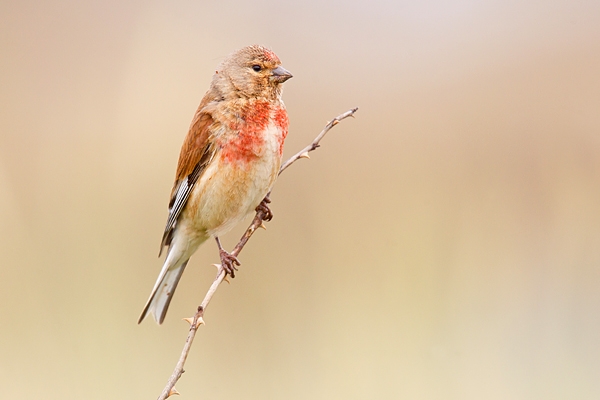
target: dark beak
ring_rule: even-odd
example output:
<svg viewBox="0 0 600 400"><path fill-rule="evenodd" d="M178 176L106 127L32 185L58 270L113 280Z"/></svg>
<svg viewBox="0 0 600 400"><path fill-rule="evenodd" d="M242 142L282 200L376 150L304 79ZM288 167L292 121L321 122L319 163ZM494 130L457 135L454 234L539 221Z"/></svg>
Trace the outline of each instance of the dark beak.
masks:
<svg viewBox="0 0 600 400"><path fill-rule="evenodd" d="M273 80L279 83L282 83L286 81L291 78L292 78L293 75L291 73L281 66L279 66L273 70L272 73Z"/></svg>

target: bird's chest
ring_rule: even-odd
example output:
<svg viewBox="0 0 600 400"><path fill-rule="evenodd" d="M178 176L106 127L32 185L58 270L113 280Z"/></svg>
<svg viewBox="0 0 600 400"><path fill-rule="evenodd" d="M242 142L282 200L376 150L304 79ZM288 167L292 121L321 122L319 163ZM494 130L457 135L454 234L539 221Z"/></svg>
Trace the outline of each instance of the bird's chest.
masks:
<svg viewBox="0 0 600 400"><path fill-rule="evenodd" d="M221 155L224 162L243 169L249 168L254 162L267 161L271 158L280 158L283 148L283 143L287 134L288 124L287 115L284 108L266 101L256 101L242 108L241 113L241 118L235 118L225 124L225 128L219 138L218 143L221 150Z"/></svg>
<svg viewBox="0 0 600 400"><path fill-rule="evenodd" d="M220 162L220 168L223 173L228 176L232 186L231 191L242 198L251 198L253 203L256 197L264 196L275 181L281 161L281 150L284 134L281 128L271 119L267 124L256 129L240 130L239 134L235 136L221 147Z"/></svg>
<svg viewBox="0 0 600 400"><path fill-rule="evenodd" d="M272 187L277 176L281 162L281 153L284 139L287 133L287 124L284 130L273 116L277 113L276 109L269 117L259 123L251 121L242 125L235 126L236 130L230 130L229 134L223 134L217 143L219 147L215 162L210 165L201 178L202 195L194 199L197 220L202 222L202 226L212 235L222 234L228 230L247 214L252 212Z"/></svg>

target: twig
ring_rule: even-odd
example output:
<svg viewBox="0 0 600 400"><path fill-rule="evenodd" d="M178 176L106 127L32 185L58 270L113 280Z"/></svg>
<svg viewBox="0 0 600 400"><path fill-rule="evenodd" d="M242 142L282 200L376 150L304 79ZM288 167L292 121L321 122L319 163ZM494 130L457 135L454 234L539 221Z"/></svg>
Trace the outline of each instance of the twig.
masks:
<svg viewBox="0 0 600 400"><path fill-rule="evenodd" d="M341 121L349 117L353 117L355 112L358 110L358 106L336 117L330 121L313 141L310 145L307 146L291 157L281 166L279 171L279 175L293 163L299 159L304 158L309 158L308 153L315 150L320 146L320 142L325 135L336 125Z"/></svg>
<svg viewBox="0 0 600 400"><path fill-rule="evenodd" d="M226 270L217 264L218 270L217 276L206 294L204 299L193 318L184 319L191 324L182 352L174 370L158 400L164 400L172 395L179 394L174 386L184 372L183 368L191 347L193 341L199 326L204 324L203 315L214 294L219 286L226 277ZM336 125L342 120L354 115L358 108L353 108L330 121L313 141L312 143L288 159L280 168L279 175L292 164L302 158L309 158L308 153L318 148L323 137ZM258 228L264 227L263 222L265 220L266 214L264 210L259 209L250 225L247 229L238 243L230 254L237 257L244 247L250 238ZM270 193L265 197L268 200Z"/></svg>

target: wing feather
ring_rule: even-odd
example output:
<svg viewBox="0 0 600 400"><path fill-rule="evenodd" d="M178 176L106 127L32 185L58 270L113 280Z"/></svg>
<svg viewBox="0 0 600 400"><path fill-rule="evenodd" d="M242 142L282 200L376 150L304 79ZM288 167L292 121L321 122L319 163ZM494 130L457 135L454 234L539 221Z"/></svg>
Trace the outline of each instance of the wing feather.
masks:
<svg viewBox="0 0 600 400"><path fill-rule="evenodd" d="M206 107L203 100L195 115L187 135L182 146L178 163L175 182L173 187L169 204L169 213L166 224L161 243L159 257L164 247L170 245L177 222L177 220L183 210L194 187L200 177L215 154L215 150L211 136L211 126L215 123L210 111L211 109L210 104Z"/></svg>

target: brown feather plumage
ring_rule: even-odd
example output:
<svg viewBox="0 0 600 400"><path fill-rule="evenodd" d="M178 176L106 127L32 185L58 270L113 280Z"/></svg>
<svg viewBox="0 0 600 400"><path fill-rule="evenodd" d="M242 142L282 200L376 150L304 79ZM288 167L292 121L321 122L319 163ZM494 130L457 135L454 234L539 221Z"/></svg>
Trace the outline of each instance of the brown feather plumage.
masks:
<svg viewBox="0 0 600 400"><path fill-rule="evenodd" d="M210 127L214 121L211 114L205 110L205 104L200 104L192 122L188 133L183 143L178 162L175 181L171 195L173 196L178 183L190 174L191 174L203 155L205 147L207 146L210 134Z"/></svg>

